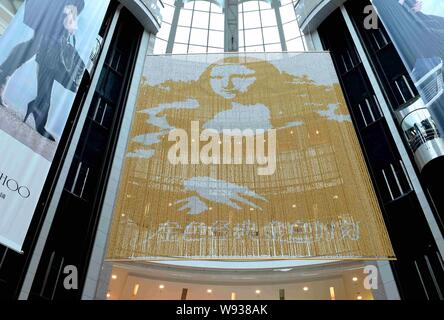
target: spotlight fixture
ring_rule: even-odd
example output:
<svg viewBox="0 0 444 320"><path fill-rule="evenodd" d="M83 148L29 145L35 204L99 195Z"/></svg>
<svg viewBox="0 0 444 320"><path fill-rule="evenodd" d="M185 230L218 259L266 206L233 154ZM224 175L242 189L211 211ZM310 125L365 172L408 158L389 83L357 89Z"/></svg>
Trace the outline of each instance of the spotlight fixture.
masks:
<svg viewBox="0 0 444 320"><path fill-rule="evenodd" d="M160 288L161 290L165 288L166 287L162 284L160 284L159 286L159 290Z"/></svg>
<svg viewBox="0 0 444 320"><path fill-rule="evenodd" d="M110 298L111 294L108 292L106 295L107 298Z"/></svg>
<svg viewBox="0 0 444 320"><path fill-rule="evenodd" d="M353 282L357 282L358 280L358 278L356 277L354 277L352 278Z"/></svg>
<svg viewBox="0 0 444 320"><path fill-rule="evenodd" d="M110 277L114 280L117 279L117 275L114 274Z"/></svg>
<svg viewBox="0 0 444 320"><path fill-rule="evenodd" d="M257 290L254 292L258 295L261 294L261 290Z"/></svg>
<svg viewBox="0 0 444 320"><path fill-rule="evenodd" d="M212 293L212 289L207 289L207 293L210 294Z"/></svg>
<svg viewBox="0 0 444 320"><path fill-rule="evenodd" d="M357 298L357 300L362 300L362 296L360 295L358 295Z"/></svg>
<svg viewBox="0 0 444 320"><path fill-rule="evenodd" d="M306 285L303 289L304 291L308 291L309 289Z"/></svg>

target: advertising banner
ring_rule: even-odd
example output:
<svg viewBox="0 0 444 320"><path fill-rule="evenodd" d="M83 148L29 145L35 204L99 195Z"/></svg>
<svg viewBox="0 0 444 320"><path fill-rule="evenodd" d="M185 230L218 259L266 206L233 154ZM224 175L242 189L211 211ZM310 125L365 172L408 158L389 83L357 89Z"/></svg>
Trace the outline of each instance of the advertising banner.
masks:
<svg viewBox="0 0 444 320"><path fill-rule="evenodd" d="M443 78L444 56L444 2L440 0L371 0L406 66L420 94L441 132L444 133L444 91Z"/></svg>
<svg viewBox="0 0 444 320"><path fill-rule="evenodd" d="M121 178L108 250L108 260L199 259L305 259L319 258L338 259L391 259L394 255L351 119L329 53L273 53L267 54L232 54L147 56Z"/></svg>
<svg viewBox="0 0 444 320"><path fill-rule="evenodd" d="M97 38L109 1L79 0L26 0L4 34L0 37L0 243L16 251L20 252L44 184L73 104L79 85L90 59L91 53L97 42Z"/></svg>

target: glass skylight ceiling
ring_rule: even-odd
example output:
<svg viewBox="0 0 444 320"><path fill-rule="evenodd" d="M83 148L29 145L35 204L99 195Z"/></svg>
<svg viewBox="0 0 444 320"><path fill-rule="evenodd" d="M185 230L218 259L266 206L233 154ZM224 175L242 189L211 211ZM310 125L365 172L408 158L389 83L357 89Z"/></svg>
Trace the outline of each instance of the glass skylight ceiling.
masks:
<svg viewBox="0 0 444 320"><path fill-rule="evenodd" d="M199 53L213 53L224 52L224 14L221 6L211 1L188 1L181 7L172 53L176 54ZM268 1L251 0L240 3L238 7L239 19L239 52L273 52L282 51L275 10ZM304 42L297 23L294 8L294 0L281 0L280 12L285 40L288 51L305 51ZM154 54L161 54L166 53L175 9L174 0L162 0L164 6L162 10L163 22L155 43Z"/></svg>

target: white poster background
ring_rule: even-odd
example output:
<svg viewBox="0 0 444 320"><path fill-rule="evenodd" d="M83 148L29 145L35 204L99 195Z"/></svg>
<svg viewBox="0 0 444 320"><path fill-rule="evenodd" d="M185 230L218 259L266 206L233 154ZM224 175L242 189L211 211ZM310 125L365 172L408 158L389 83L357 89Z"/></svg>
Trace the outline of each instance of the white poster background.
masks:
<svg viewBox="0 0 444 320"><path fill-rule="evenodd" d="M17 252L21 252L23 244L49 171L52 161L49 161L0 129L0 243ZM78 28L76 32L77 50L84 63L88 63L91 52L96 44L97 36L109 4L109 0L85 0L85 6L78 18ZM8 82L4 96L7 105L14 106L14 110L19 113L24 114L29 102L35 99L37 84L36 70L37 64L34 57L23 65L13 74ZM67 121L75 97L74 93L64 88L59 83L54 82L51 97L51 107L46 129L59 140ZM15 46L32 38L33 30L23 23L26 2L21 7L6 31L0 39L0 64L3 63ZM29 191L29 197L24 198L15 190L17 186L24 187L22 193Z"/></svg>

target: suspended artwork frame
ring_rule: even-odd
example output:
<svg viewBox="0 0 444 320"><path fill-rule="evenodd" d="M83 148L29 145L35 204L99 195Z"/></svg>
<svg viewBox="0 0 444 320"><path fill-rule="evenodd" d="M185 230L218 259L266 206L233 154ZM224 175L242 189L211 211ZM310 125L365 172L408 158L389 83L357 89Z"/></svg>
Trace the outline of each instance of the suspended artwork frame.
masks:
<svg viewBox="0 0 444 320"><path fill-rule="evenodd" d="M284 53L181 55L147 56L116 201L107 257L111 260L214 259L258 260L281 259L394 259L394 254L356 134L329 54L324 52L311 53ZM253 130L255 138L264 131L264 150L269 162L249 161L246 149L241 151L241 161L225 162L225 129ZM216 161L206 165L199 158L192 160L193 150L202 153L207 142L197 142L206 128L222 134L214 146L219 145L221 155L213 150L209 154ZM169 139L171 130L183 129L190 137L186 147L188 152L179 164L172 163L169 157L178 140ZM248 139L245 134L237 141L233 135L232 154L239 143L243 147ZM275 151L271 145L271 129L275 132ZM268 165L271 170L265 175L259 171ZM276 156L273 169L273 150Z"/></svg>

